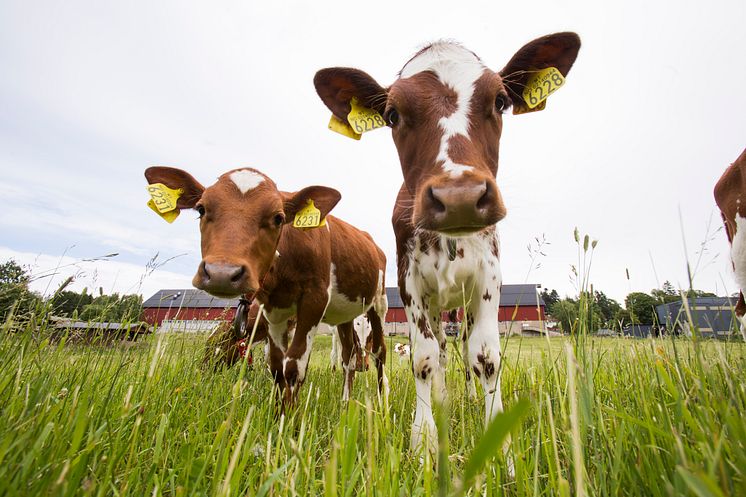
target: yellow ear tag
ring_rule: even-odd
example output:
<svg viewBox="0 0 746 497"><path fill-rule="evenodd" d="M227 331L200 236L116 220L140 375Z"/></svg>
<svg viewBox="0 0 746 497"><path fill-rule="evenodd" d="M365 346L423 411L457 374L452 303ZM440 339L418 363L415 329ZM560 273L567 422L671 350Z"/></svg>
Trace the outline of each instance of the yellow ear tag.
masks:
<svg viewBox="0 0 746 497"><path fill-rule="evenodd" d="M340 121L336 116L332 115L328 125L328 129L348 137L352 138L356 140L360 140L361 134L356 133L352 128L347 122Z"/></svg>
<svg viewBox="0 0 746 497"><path fill-rule="evenodd" d="M180 209L176 209L163 213L159 212L153 199L151 199L147 202L147 206L155 212L166 221L171 224L180 214Z"/></svg>
<svg viewBox="0 0 746 497"><path fill-rule="evenodd" d="M540 111L544 110L546 107L546 100L545 100L532 109L527 107L514 105L513 108L513 115L517 115Z"/></svg>
<svg viewBox="0 0 746 497"><path fill-rule="evenodd" d="M529 79L523 91L522 95L524 100L530 109L541 110L536 108L541 104L554 92L564 85L565 79L557 68L553 67L549 67L538 71Z"/></svg>
<svg viewBox="0 0 746 497"><path fill-rule="evenodd" d="M147 204L150 208L165 220L170 223L174 221L178 216L180 211L177 207L178 198L182 195L183 189L174 190L161 183L147 185L147 190L151 197Z"/></svg>
<svg viewBox="0 0 746 497"><path fill-rule="evenodd" d="M181 189L174 190L161 183L147 185L147 190L151 197L158 212L163 213L171 211L177 208L177 201L184 191Z"/></svg>
<svg viewBox="0 0 746 497"><path fill-rule="evenodd" d="M375 110L361 106L358 102L357 98L353 97L350 102L351 110L347 117L349 124L354 131L359 134L387 126L381 115Z"/></svg>
<svg viewBox="0 0 746 497"><path fill-rule="evenodd" d="M313 200L309 200L306 206L296 213L293 223L294 228L307 229L326 226L326 220L321 218L321 213L314 205Z"/></svg>

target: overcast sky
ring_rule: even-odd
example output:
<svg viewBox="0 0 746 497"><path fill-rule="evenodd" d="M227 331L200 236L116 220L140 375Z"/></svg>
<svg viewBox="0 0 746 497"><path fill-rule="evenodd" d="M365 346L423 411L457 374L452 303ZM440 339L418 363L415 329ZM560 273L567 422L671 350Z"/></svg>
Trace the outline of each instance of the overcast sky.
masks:
<svg viewBox="0 0 746 497"><path fill-rule="evenodd" d="M580 34L583 46L564 87L551 97L544 112L516 116L505 114L498 180L509 214L500 224L504 283L534 282L572 296L571 265L578 263L573 227L599 240L590 274L596 288L621 301L629 291L648 291L667 281L686 287L686 260L696 264L695 287L723 294L736 290L730 270L727 242L711 192L716 180L746 146L745 1L503 2L186 2L4 1L0 3L0 191L0 262L11 257L32 267L37 276L61 264L56 276L37 279L33 288L47 292L71 273L79 275L74 288L103 286L104 291L141 292L147 297L161 287L188 287L200 259L197 215L187 210L170 226L148 209L143 170L152 164L185 168L206 185L224 171L241 166L255 167L272 177L281 189L292 191L315 183L335 187L344 195L334 214L369 232L388 255L388 285L395 285L395 244L389 218L402 175L389 129L367 133L359 143L326 130L330 113L316 95L311 79L318 69L329 66L358 66L387 86L407 59L422 45L441 38L458 40L479 55L489 67L498 71L524 43L547 33L570 30ZM544 235L550 243L532 264L527 246ZM179 255L145 277L147 263L158 253L160 261ZM112 253L120 254L105 261L75 262Z"/></svg>

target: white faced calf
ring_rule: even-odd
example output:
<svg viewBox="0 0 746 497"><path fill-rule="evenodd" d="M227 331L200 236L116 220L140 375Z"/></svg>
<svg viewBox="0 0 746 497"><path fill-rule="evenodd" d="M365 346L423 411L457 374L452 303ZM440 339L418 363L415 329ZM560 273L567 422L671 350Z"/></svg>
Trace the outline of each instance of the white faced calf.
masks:
<svg viewBox="0 0 746 497"><path fill-rule="evenodd" d="M397 80L385 89L365 72L350 68L330 68L319 71L314 78L317 93L337 118L344 121L351 109L350 102L353 97L362 105L378 111L390 127L399 156L405 184L400 188L392 219L397 243L398 283L409 323L417 401L411 440L413 448L426 441L431 448L436 446L435 426L430 404L432 381L436 380L436 393L441 394L446 361L445 335L441 327L441 311L465 305L470 324L466 342L469 366L480 380L485 394L485 420L489 421L503 407L500 392L500 350L497 318L501 283L498 236L495 224L507 214L496 181L503 112L512 105L520 110L529 110L520 97L530 77L543 68L554 67L566 76L579 51L580 41L575 33L559 33L534 40L519 50L500 72L492 72L474 53L457 44L440 41L424 48L404 65Z"/></svg>
<svg viewBox="0 0 746 497"><path fill-rule="evenodd" d="M342 354L345 377L344 397L348 398L355 370L353 319L364 312L372 326L372 353L378 372L379 389L386 393L387 387L383 368L386 354L382 325L385 315L385 256L368 234L328 214L340 199L340 193L328 187L311 186L294 193L280 192L272 180L255 169L239 169L223 174L214 185L205 188L185 171L166 167L152 167L144 172L150 184L159 183L182 191L176 207L197 209L200 216L202 259L193 281L194 286L218 297L231 298L243 295L252 296L263 305L270 341L270 368L286 405L293 401L306 375L313 337L320 322L337 326L342 344ZM326 222L325 226L307 230L295 229L291 224L295 215L312 201ZM291 338L287 321L293 317L297 318L295 332Z"/></svg>

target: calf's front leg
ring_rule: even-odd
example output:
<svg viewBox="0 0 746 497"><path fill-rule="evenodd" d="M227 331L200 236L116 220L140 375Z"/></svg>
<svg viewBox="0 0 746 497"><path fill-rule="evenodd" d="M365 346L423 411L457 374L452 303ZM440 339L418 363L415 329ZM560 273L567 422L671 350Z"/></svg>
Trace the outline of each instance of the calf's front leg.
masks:
<svg viewBox="0 0 746 497"><path fill-rule="evenodd" d="M303 296L297 306L297 326L290 345L287 350L283 362L283 368L285 383L285 390L284 399L287 406L292 405L297 398L298 391L306 376L313 340L328 303L329 293L325 290L317 292L312 292Z"/></svg>

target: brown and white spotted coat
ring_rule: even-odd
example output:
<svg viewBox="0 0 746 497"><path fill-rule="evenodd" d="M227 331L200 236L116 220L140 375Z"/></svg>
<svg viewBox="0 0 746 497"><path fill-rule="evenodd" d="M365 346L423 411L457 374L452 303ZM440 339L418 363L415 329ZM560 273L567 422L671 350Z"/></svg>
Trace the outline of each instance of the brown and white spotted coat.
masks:
<svg viewBox="0 0 746 497"><path fill-rule="evenodd" d="M214 185L206 188L185 171L167 167L151 167L144 172L149 183L162 183L171 188L184 191L177 204L180 209L194 208L200 213L202 260L193 281L193 286L225 299L254 293L256 301L264 304L263 317L267 320L270 343L270 368L286 405L291 404L305 378L314 335L320 322L337 327L342 346L343 365L345 377L344 398L349 398L355 367L352 321L360 314L366 314L371 323L373 338L372 352L378 373L379 389L386 395L388 387L383 367L386 354L382 325L387 308L385 292L385 256L368 234L328 214L342 197L336 190L321 186L311 186L294 193L280 192L271 178L254 169L237 169L223 174ZM326 226L308 230L292 228L293 216L310 201L319 209ZM287 321L295 316L296 331L290 336Z"/></svg>
<svg viewBox="0 0 746 497"><path fill-rule="evenodd" d="M497 319L501 284L497 223L507 214L496 182L503 111L512 105L520 110L528 110L520 95L531 74L546 67L556 67L564 76L570 70L581 44L575 33L559 33L537 39L522 47L501 71L493 72L472 52L455 43L440 42L427 46L406 63L392 86L384 88L365 72L350 68L329 68L317 72L314 82L320 97L338 119L345 120L352 97L381 113L390 127L399 156L404 182L400 188L392 219L397 245L398 281L410 328L411 354L417 401L411 440L413 448L425 443L431 448L436 447L435 426L431 408L431 390L435 379L436 395L444 394L444 373L446 364L445 335L440 325L441 310L464 306L471 325L465 342L468 365L480 380L485 394L485 422L502 410L500 389L500 351Z"/></svg>
<svg viewBox="0 0 746 497"><path fill-rule="evenodd" d="M728 167L715 186L714 193L716 202L721 212L725 227L728 240L731 245L731 258L735 279L740 291L738 302L736 306L736 314L739 319L741 332L746 342L746 304L743 293L746 289L746 148L732 165Z"/></svg>

